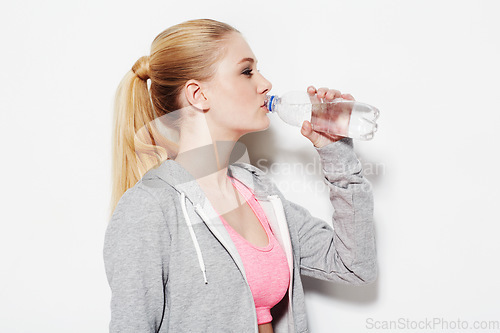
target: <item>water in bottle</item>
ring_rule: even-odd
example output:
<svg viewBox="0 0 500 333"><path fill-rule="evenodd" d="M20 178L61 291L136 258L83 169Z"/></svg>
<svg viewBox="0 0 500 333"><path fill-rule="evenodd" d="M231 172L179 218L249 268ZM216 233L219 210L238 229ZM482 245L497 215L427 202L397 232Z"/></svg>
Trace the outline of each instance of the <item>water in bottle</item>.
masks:
<svg viewBox="0 0 500 333"><path fill-rule="evenodd" d="M315 95L311 96L307 92L297 91L292 91L281 96L271 95L267 95L267 107L270 113L277 113L282 120L291 125L301 127L304 120L310 120L313 130L330 134L357 139L366 140L372 139L377 129L376 121L379 116L379 109L367 104L340 98L329 100L320 99Z"/></svg>

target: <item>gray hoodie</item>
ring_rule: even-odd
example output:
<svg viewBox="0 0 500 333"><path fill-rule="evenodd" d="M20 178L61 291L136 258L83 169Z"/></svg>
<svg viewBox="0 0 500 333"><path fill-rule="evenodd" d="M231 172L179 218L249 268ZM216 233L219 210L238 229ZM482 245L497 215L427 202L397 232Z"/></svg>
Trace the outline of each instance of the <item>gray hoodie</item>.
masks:
<svg viewBox="0 0 500 333"><path fill-rule="evenodd" d="M240 256L224 225L192 175L174 160L166 160L158 167L148 171L136 185L126 191L116 206L106 232L103 252L107 278L112 291L110 332L217 332L258 333L255 305ZM300 274L324 280L360 285L373 282L377 275L376 250L373 220L373 201L370 183L362 176L362 168L352 148L352 140L347 138L316 149L320 157L325 183L329 186L331 203L335 209L332 218L333 228L326 222L311 215L308 210L286 199L276 186L263 171L249 164L240 162L229 165L228 175L237 179L252 190L266 214L273 232L285 252L290 270L290 282L288 292L272 310L273 328L276 333L295 332L308 332L304 294Z"/></svg>

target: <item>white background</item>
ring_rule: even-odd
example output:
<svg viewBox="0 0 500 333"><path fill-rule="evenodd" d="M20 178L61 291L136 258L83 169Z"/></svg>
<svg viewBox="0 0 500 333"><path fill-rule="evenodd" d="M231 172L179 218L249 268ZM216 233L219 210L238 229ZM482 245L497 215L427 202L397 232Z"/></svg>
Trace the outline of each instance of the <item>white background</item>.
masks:
<svg viewBox="0 0 500 333"><path fill-rule="evenodd" d="M102 259L102 244L107 221L110 190L112 101L118 82L140 56L146 55L155 36L167 27L192 18L212 18L229 23L242 32L259 60L259 69L272 83L276 94L313 85L338 89L380 109L379 131L372 141L355 143L356 150L373 185L380 276L375 284L361 287L346 286L304 278L311 332L367 332L389 320L418 325L438 317L453 327L459 320L473 326L473 320L500 320L499 253L499 225L498 128L500 124L500 23L498 1L298 1L92 1L24 1L0 5L0 25L2 181L0 241L0 332L107 332L110 293ZM253 163L276 165L268 171L289 199L305 206L315 215L329 221L332 212L326 192L313 186L322 180L317 168L303 168L318 162L317 153L299 129L285 124L271 114L272 121L269 130L244 136ZM402 326L385 332L404 331Z"/></svg>

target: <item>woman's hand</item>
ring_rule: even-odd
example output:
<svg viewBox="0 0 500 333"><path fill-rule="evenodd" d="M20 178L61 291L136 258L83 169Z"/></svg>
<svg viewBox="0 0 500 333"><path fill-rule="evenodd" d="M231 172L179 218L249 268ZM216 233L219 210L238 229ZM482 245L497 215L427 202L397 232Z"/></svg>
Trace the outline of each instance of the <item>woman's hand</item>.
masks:
<svg viewBox="0 0 500 333"><path fill-rule="evenodd" d="M302 123L301 134L310 140L316 148L320 148L325 146L331 143L339 140L343 138L342 136L333 135L321 132L314 131L310 122L306 120ZM353 96L349 94L341 94L341 92L337 90L325 88L319 88L318 90L313 86L309 86L307 91L311 99L317 99L332 100L336 98L342 98L348 100L354 100Z"/></svg>

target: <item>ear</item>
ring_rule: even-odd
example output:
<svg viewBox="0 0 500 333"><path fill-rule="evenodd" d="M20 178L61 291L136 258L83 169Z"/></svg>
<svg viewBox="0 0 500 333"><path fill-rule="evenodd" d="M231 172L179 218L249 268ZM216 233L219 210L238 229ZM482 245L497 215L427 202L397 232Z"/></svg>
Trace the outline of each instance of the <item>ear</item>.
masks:
<svg viewBox="0 0 500 333"><path fill-rule="evenodd" d="M192 105L201 110L209 110L209 104L208 100L203 92L202 86L200 82L195 80L190 80L186 82L184 90L187 101Z"/></svg>

